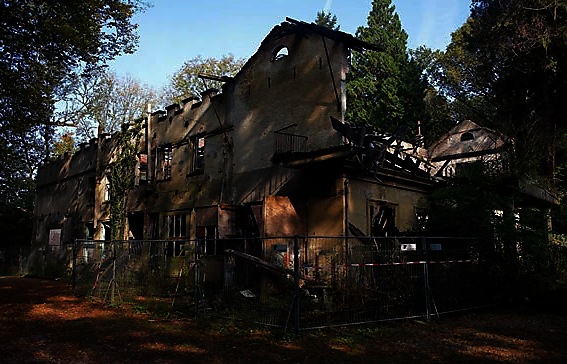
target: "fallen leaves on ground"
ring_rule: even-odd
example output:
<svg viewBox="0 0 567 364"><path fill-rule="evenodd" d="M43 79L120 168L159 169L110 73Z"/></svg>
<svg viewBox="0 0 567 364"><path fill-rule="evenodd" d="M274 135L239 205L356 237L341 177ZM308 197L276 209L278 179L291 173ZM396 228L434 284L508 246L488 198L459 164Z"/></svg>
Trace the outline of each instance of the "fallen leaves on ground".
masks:
<svg viewBox="0 0 567 364"><path fill-rule="evenodd" d="M397 321L371 326L305 331L297 337L280 329L271 329L223 320L202 319L196 320L150 320L147 313L135 313L127 307L112 308L85 298L74 297L66 282L25 278L5 277L0 279L1 326L0 343L0 356L2 363L82 363L86 364L109 363L302 363L426 363L452 362L489 363L567 363L567 316L547 313L543 310L501 308L478 312L447 316L431 322L413 321Z"/></svg>

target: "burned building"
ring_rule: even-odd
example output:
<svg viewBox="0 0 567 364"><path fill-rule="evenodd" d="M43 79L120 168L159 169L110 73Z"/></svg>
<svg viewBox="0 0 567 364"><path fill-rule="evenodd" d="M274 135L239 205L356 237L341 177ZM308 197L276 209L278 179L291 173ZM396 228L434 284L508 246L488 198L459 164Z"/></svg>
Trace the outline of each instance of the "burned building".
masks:
<svg viewBox="0 0 567 364"><path fill-rule="evenodd" d="M493 174L497 175L503 178L513 178L510 174L510 157L514 144L513 140L500 132L481 126L469 120L463 120L456 125L429 148L427 157L432 166L432 174L438 177L451 177L461 174L466 174L468 169L479 163ZM546 209L559 204L558 198L544 188L523 179L514 178L513 183L520 193L523 206L533 207Z"/></svg>
<svg viewBox="0 0 567 364"><path fill-rule="evenodd" d="M298 235L323 236L344 236L354 232L370 236L384 236L415 229L424 197L434 188L425 151L398 140L396 136L383 136L349 124L344 119L347 104L345 87L350 51L381 50L378 46L360 41L348 34L289 19L269 32L257 51L234 77L210 77L224 81L222 90L209 89L201 95L167 107L165 111L155 111L143 122L144 132L139 148L135 187L128 196L127 211L128 239L208 239L207 254L220 254L227 246L226 239L237 237L268 237ZM87 144L82 144L77 152L46 163L38 172L37 183L35 246L36 260L51 254L63 256L62 247L76 239L109 240L109 202L112 198L106 173L112 160L112 135L100 135ZM268 254L272 246L245 246L237 248L258 256ZM169 254L174 256L182 252L173 242Z"/></svg>

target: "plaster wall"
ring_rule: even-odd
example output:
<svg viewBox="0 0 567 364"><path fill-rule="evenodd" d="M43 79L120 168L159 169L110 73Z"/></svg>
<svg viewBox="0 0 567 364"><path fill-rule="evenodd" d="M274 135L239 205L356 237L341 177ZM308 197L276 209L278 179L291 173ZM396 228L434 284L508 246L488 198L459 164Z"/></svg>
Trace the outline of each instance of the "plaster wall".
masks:
<svg viewBox="0 0 567 364"><path fill-rule="evenodd" d="M236 128L235 137L235 144L243 147L235 149L235 173L269 167L275 150L275 131L285 128L284 132L308 137L307 151L341 144L341 136L330 127L330 115L341 119L343 110L338 107L321 37L314 34L307 39L300 34L295 33L278 39L268 36L259 49L234 80L234 98L231 105L231 117ZM339 100L342 94L341 80L346 74L346 61L347 49L342 44L326 40ZM275 52L285 46L289 54L279 59L274 59Z"/></svg>
<svg viewBox="0 0 567 364"><path fill-rule="evenodd" d="M428 185L420 186L416 186L410 183L402 184L398 181L395 183L388 181L384 178L381 184L370 179L362 178L349 178L349 223L353 224L367 235L371 235L369 208L370 204L386 204L395 208L395 220L396 226L401 233L414 229L416 225L416 210L424 207L424 199L429 191Z"/></svg>

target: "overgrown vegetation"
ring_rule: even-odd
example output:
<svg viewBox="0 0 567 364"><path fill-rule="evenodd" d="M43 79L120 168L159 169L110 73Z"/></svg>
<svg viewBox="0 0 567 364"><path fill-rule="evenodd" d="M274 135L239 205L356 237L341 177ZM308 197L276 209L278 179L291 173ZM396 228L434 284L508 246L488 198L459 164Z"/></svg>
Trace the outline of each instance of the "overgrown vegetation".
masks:
<svg viewBox="0 0 567 364"><path fill-rule="evenodd" d="M76 120L64 117L56 112L55 104L75 90L76 80L91 74L116 57L134 51L138 42L137 26L133 21L134 15L145 10L149 6L145 1L96 0L67 0L52 2L37 0L4 0L0 5L0 88L0 101L3 106L0 110L0 181L0 229L9 239L0 240L0 248L30 245L35 194L35 176L38 168L44 159L50 157L55 127L63 125L75 125Z"/></svg>
<svg viewBox="0 0 567 364"><path fill-rule="evenodd" d="M505 294L512 296L537 295L549 288L552 282L559 277L557 269L561 263L553 259L553 248L548 224L550 217L547 209L538 208L526 202L524 196L518 188L517 179L509 175L494 175L483 163L475 163L454 178L450 184L437 190L429 196L430 210L427 233L434 236L496 237L497 243L494 248L493 265L494 273L503 278Z"/></svg>
<svg viewBox="0 0 567 364"><path fill-rule="evenodd" d="M128 194L134 185L135 179L136 166L138 161L137 154L142 134L142 130L143 122L139 122L132 125L125 124L119 132L115 133L113 138L115 160L109 165L109 181L111 190L110 211L111 239L116 240L120 240L124 239L126 219Z"/></svg>

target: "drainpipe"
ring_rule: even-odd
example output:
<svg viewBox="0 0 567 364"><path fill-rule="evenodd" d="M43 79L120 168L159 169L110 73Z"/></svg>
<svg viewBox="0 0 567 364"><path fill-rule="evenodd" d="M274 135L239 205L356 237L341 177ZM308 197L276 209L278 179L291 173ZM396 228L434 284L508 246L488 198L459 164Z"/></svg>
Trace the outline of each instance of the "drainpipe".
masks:
<svg viewBox="0 0 567 364"><path fill-rule="evenodd" d="M152 168L150 168L151 154L151 142L150 138L151 134L151 128L150 124L151 114L151 105L152 104L148 103L147 108L147 113L146 136L146 146L147 150L146 163L146 176L147 180L146 182L149 186L149 184L151 180L151 172Z"/></svg>

